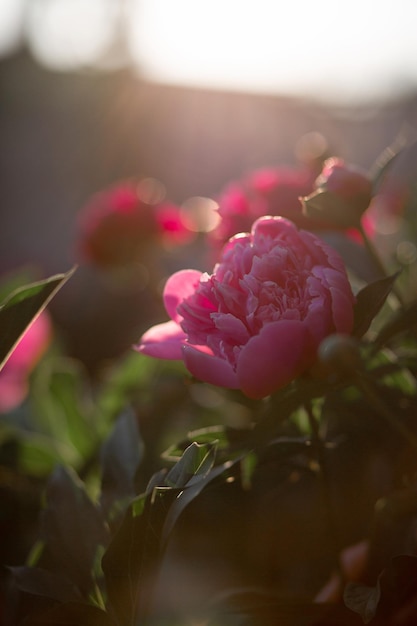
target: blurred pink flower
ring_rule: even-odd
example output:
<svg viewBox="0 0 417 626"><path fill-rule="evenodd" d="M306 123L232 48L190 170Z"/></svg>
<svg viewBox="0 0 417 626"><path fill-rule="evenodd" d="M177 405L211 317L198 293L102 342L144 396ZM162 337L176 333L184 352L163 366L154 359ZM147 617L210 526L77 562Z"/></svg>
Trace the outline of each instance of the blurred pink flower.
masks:
<svg viewBox="0 0 417 626"><path fill-rule="evenodd" d="M49 346L52 336L52 325L48 314L45 310L32 324L26 331L13 351L0 372L0 412L7 412L18 406L26 397L28 389L28 377L36 364Z"/></svg>
<svg viewBox="0 0 417 626"><path fill-rule="evenodd" d="M219 224L210 235L210 241L215 245L222 245L231 237L237 233L248 231L255 220L264 215L278 215L290 219L300 227L308 229L313 227L317 229L317 223L304 216L302 212L302 204L300 198L306 196L313 191L317 171L312 168L302 168L277 167L255 170L240 181L231 183L223 190L218 199L220 220Z"/></svg>
<svg viewBox="0 0 417 626"><path fill-rule="evenodd" d="M166 201L145 201L140 197L138 184L133 181L124 181L111 188L96 194L81 210L79 216L77 237L78 257L83 261L88 261L102 267L111 267L129 264L143 258L149 245L166 241L176 244L185 243L192 235L181 221L179 208Z"/></svg>
<svg viewBox="0 0 417 626"><path fill-rule="evenodd" d="M194 270L183 270L169 277L164 290L164 303L171 320L153 327L144 334L136 348L140 352L157 358L183 359L187 368L196 378L218 386L241 389L249 398L262 398L286 385L311 366L315 360L318 347L323 338L332 333L349 333L352 327L354 299L343 262L335 251L312 233L300 230L290 221L277 216L265 216L255 222L250 233L242 233L230 239L223 249L220 261L215 267L211 275Z"/></svg>

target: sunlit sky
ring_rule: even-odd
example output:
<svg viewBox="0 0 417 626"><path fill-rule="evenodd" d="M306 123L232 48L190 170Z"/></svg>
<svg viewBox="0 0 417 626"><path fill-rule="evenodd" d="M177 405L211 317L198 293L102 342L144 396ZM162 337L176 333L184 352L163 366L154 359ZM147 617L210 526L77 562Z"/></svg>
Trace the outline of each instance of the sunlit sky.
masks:
<svg viewBox="0 0 417 626"><path fill-rule="evenodd" d="M401 89L417 85L417 0L349 0L345 2L301 0L159 0L0 0L0 54L10 53L18 40L25 40L35 58L45 66L64 71L98 64L102 67L130 57L142 75L159 82L271 93L291 93L337 98L366 98L392 94Z"/></svg>

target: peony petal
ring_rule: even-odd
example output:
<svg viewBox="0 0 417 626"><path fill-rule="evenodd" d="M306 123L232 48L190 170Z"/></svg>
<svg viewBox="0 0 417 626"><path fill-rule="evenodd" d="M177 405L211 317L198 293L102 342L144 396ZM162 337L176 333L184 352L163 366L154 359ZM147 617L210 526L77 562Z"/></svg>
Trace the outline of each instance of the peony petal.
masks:
<svg viewBox="0 0 417 626"><path fill-rule="evenodd" d="M224 359L215 356L207 352L207 346L200 348L189 344L183 346L183 356L186 367L194 377L198 379L213 385L235 389L239 387L237 376L229 362Z"/></svg>
<svg viewBox="0 0 417 626"><path fill-rule="evenodd" d="M258 335L251 338L239 355L237 366L237 375L241 389L249 398L260 399L285 386L300 374L307 365L314 360L315 353L310 344L310 338L306 327L301 321L287 320L281 320L265 326Z"/></svg>
<svg viewBox="0 0 417 626"><path fill-rule="evenodd" d="M186 338L185 334L177 323L173 321L169 321L152 327L142 336L138 344L134 345L134 349L141 353L152 357L173 360L182 360L182 345Z"/></svg>
<svg viewBox="0 0 417 626"><path fill-rule="evenodd" d="M177 312L178 305L185 299L194 293L202 275L201 271L189 269L179 271L172 275L168 280L165 286L163 294L164 304L168 314L174 322L179 322L181 319Z"/></svg>

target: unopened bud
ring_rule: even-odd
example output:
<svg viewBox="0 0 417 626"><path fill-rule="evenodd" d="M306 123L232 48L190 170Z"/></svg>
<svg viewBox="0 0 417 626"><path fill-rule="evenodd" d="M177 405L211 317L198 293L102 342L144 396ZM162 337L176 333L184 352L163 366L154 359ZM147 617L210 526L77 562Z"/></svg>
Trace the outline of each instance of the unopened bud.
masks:
<svg viewBox="0 0 417 626"><path fill-rule="evenodd" d="M318 361L330 372L340 375L352 375L361 365L361 357L359 347L357 340L350 336L341 334L334 334L325 338L321 343L318 350Z"/></svg>
<svg viewBox="0 0 417 626"><path fill-rule="evenodd" d="M358 227L362 215L371 202L373 189L371 180L365 172L355 166L348 165L341 159L333 157L326 160L321 173L315 183L316 191L303 199L303 211L309 217L327 221L334 224L336 228Z"/></svg>

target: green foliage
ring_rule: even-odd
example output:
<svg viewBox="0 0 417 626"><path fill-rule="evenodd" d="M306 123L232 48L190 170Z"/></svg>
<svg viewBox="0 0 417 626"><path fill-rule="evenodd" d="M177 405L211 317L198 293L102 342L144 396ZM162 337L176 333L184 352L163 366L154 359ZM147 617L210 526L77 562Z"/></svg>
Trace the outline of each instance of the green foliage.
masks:
<svg viewBox="0 0 417 626"><path fill-rule="evenodd" d="M0 341L0 371L15 346L27 328L42 311L54 296L63 286L76 270L74 268L67 273L58 275L18 288L5 299L0 306L0 326L1 330Z"/></svg>
<svg viewBox="0 0 417 626"><path fill-rule="evenodd" d="M202 609L203 618L178 619L180 623L235 624L375 624L387 626L415 601L417 580L416 504L417 398L417 300L398 298L398 271L361 287L357 292L352 337L332 335L320 346L314 366L279 392L260 401L249 400L236 390L219 390L189 378L181 363L159 363L131 350L91 379L82 365L56 348L32 372L28 399L12 413L1 417L0 446L0 486L7 495L35 486L40 514L35 546L24 565L9 568L12 589L18 594L19 626L50 624L113 626L153 624L155 610L168 588L157 584L171 545L175 559L185 546L196 578L217 565L215 589L226 592ZM24 331L71 276L72 271L12 291L2 289L0 359L2 366ZM328 192L316 194L307 204L308 214L346 225L347 208ZM369 554L353 576L341 557L346 549L365 539L369 544ZM377 189L399 164L401 149L392 150L377 162L373 174ZM330 588L340 603L313 603L314 597ZM234 570L228 579L228 558L232 553ZM228 589L224 580L238 588Z"/></svg>
<svg viewBox="0 0 417 626"><path fill-rule="evenodd" d="M357 294L356 299L354 323L352 334L360 339L369 328L372 322L383 306L394 284L398 274L393 275L376 281L369 284L365 287Z"/></svg>

